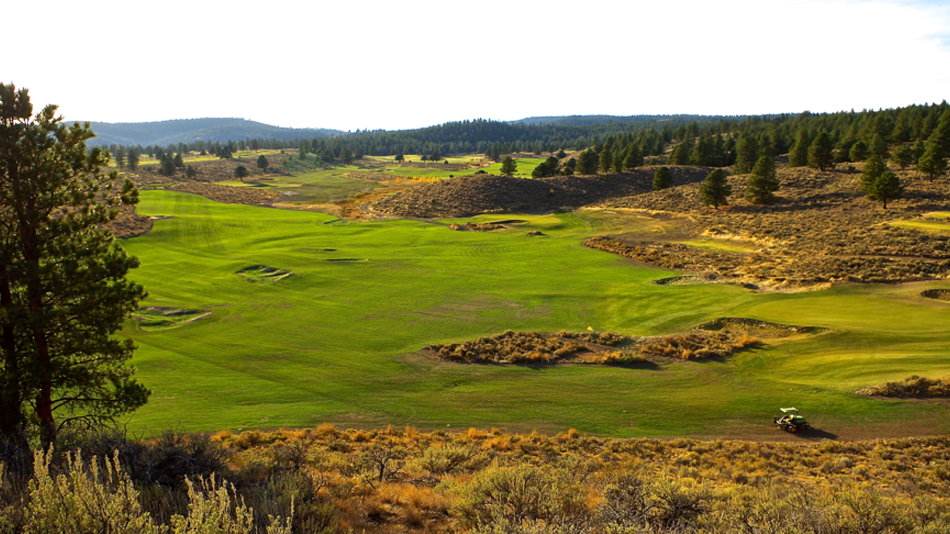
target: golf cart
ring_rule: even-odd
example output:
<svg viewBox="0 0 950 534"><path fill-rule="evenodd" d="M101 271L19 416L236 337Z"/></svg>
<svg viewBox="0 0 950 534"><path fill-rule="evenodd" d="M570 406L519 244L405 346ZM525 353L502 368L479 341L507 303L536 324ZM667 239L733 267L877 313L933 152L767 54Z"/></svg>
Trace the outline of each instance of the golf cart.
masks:
<svg viewBox="0 0 950 534"><path fill-rule="evenodd" d="M807 430L811 428L809 424L804 417L800 416L797 408L791 407L787 408L779 408L783 414L781 417L777 416L773 418L773 422L778 429L793 433L803 430Z"/></svg>

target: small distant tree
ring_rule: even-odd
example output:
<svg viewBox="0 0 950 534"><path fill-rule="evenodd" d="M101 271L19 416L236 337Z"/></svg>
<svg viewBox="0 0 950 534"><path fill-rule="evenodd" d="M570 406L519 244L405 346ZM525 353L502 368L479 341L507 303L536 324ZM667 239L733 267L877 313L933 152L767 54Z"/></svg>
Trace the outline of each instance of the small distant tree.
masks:
<svg viewBox="0 0 950 534"><path fill-rule="evenodd" d="M623 162L623 168L632 169L643 165L643 157L638 145L635 143L631 143L627 149Z"/></svg>
<svg viewBox="0 0 950 534"><path fill-rule="evenodd" d="M163 155L162 159L160 161L159 174L166 176L172 176L176 174L176 168L174 164L173 159L168 157L167 155Z"/></svg>
<svg viewBox="0 0 950 534"><path fill-rule="evenodd" d="M591 175L597 173L598 156L592 149L588 149L578 155L576 162L575 172L580 175Z"/></svg>
<svg viewBox="0 0 950 534"><path fill-rule="evenodd" d="M237 166L234 171L234 176L242 180L248 176L249 172L246 167L242 166Z"/></svg>
<svg viewBox="0 0 950 534"><path fill-rule="evenodd" d="M428 158L432 161L437 161L442 158L441 152L437 149L435 149Z"/></svg>
<svg viewBox="0 0 950 534"><path fill-rule="evenodd" d="M926 150L926 146L924 141L922 138L918 138L914 143L912 148L913 154L913 161L915 165L922 156Z"/></svg>
<svg viewBox="0 0 950 534"><path fill-rule="evenodd" d="M517 168L517 164L513 158L510 155L505 157L502 163L500 171L503 175L512 176L516 172Z"/></svg>
<svg viewBox="0 0 950 534"><path fill-rule="evenodd" d="M861 190L868 193L874 183L882 174L888 170L887 166L882 158L877 155L871 155L865 162L861 177Z"/></svg>
<svg viewBox="0 0 950 534"><path fill-rule="evenodd" d="M740 135L735 148L736 158L734 170L735 174L745 174L751 172L759 157L759 148L757 138L750 134L744 133Z"/></svg>
<svg viewBox="0 0 950 534"><path fill-rule="evenodd" d="M732 192L732 188L728 185L726 173L721 169L715 169L707 175L700 188L701 201L703 205L713 205L717 211L720 205L728 205L728 197Z"/></svg>
<svg viewBox="0 0 950 534"><path fill-rule="evenodd" d="M567 153L562 149L559 149L555 156L559 160L564 158L567 157Z"/></svg>
<svg viewBox="0 0 950 534"><path fill-rule="evenodd" d="M546 160L535 167L532 171L532 178L542 178L554 176L558 173L559 160L554 156L550 156Z"/></svg>
<svg viewBox="0 0 950 534"><path fill-rule="evenodd" d="M190 165L186 165L185 172L185 176L188 178L194 178L197 174L197 170L194 166L189 164Z"/></svg>
<svg viewBox="0 0 950 534"><path fill-rule="evenodd" d="M115 151L113 155L117 167L120 168L124 167L125 163L125 150L122 146L118 146Z"/></svg>
<svg viewBox="0 0 950 534"><path fill-rule="evenodd" d="M883 138L880 133L875 133L872 137L870 143L868 147L870 153L881 156L883 158L887 158L888 149L887 144Z"/></svg>
<svg viewBox="0 0 950 534"><path fill-rule="evenodd" d="M947 158L940 146L935 143L928 142L925 150L918 160L916 165L917 171L927 174L931 180L936 177L941 176L946 170L948 165Z"/></svg>
<svg viewBox="0 0 950 534"><path fill-rule="evenodd" d="M185 167L183 166L185 166L182 155L179 151L174 158L174 163L175 167L180 169Z"/></svg>
<svg viewBox="0 0 950 534"><path fill-rule="evenodd" d="M780 185L772 158L768 156L761 156L752 170L748 181L745 199L755 204L766 204L771 203L774 199L773 193L779 189Z"/></svg>
<svg viewBox="0 0 950 534"><path fill-rule="evenodd" d="M855 162L864 161L868 156L868 146L862 141L858 141L852 145L849 151L849 157L850 161Z"/></svg>
<svg viewBox="0 0 950 534"><path fill-rule="evenodd" d="M887 170L875 179L867 191L867 199L874 201L881 201L883 205L883 209L887 210L887 204L888 200L896 200L902 197L904 190L899 178L894 172Z"/></svg>
<svg viewBox="0 0 950 534"><path fill-rule="evenodd" d="M689 165L689 158L691 147L685 142L681 142L674 147L668 158L668 165Z"/></svg>
<svg viewBox="0 0 950 534"><path fill-rule="evenodd" d="M891 160L900 167L902 171L907 167L913 163L914 156L912 146L905 144L900 144L894 148L891 154Z"/></svg>
<svg viewBox="0 0 950 534"><path fill-rule="evenodd" d="M352 151L348 148L344 148L341 152L340 158L344 165L348 165L352 163L353 159L353 155Z"/></svg>
<svg viewBox="0 0 950 534"><path fill-rule="evenodd" d="M613 167L614 171L618 173L622 172L624 168L623 164L625 159L623 151L617 151L614 156Z"/></svg>
<svg viewBox="0 0 950 534"><path fill-rule="evenodd" d="M659 190L666 189L672 186L673 176L671 170L665 166L657 168L654 174L653 187L654 190Z"/></svg>
<svg viewBox="0 0 950 534"><path fill-rule="evenodd" d="M815 138L809 146L807 158L809 167L823 171L827 168L833 166L834 158L834 146L829 136L826 132L821 132Z"/></svg>
<svg viewBox="0 0 950 534"><path fill-rule="evenodd" d="M404 154L400 153L394 157L394 161L398 162L402 162L406 159L405 158Z"/></svg>
<svg viewBox="0 0 950 534"><path fill-rule="evenodd" d="M139 162L139 154L137 149L133 148L129 149L127 157L127 164L129 169L133 171L137 169Z"/></svg>
<svg viewBox="0 0 950 534"><path fill-rule="evenodd" d="M598 166L600 171L605 173L609 173L613 165L613 152L611 146L605 146L601 152L599 156L599 164Z"/></svg>
<svg viewBox="0 0 950 534"><path fill-rule="evenodd" d="M269 162L265 155L261 154L257 159L256 165L262 172L266 172L269 166Z"/></svg>
<svg viewBox="0 0 950 534"><path fill-rule="evenodd" d="M796 138L789 153L789 167L799 167L807 165L807 161L808 149L811 143L811 139L809 133L806 128L801 127L796 134Z"/></svg>

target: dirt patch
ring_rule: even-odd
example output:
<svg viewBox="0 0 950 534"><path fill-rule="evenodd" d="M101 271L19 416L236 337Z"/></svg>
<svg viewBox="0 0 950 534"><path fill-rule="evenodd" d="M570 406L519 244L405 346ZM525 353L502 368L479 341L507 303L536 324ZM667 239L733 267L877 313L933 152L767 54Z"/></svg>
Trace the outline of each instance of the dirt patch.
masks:
<svg viewBox="0 0 950 534"><path fill-rule="evenodd" d="M260 265L253 265L236 271L237 275L252 283L273 283L289 277L293 275L293 271Z"/></svg>
<svg viewBox="0 0 950 534"><path fill-rule="evenodd" d="M920 295L921 297L932 299L944 301L950 301L950 289L930 289L923 291Z"/></svg>
<svg viewBox="0 0 950 534"><path fill-rule="evenodd" d="M735 334L750 336L762 339L781 339L790 337L815 335L830 331L821 327L794 325L789 325L747 318L725 317L695 326L694 330L717 332L729 332Z"/></svg>

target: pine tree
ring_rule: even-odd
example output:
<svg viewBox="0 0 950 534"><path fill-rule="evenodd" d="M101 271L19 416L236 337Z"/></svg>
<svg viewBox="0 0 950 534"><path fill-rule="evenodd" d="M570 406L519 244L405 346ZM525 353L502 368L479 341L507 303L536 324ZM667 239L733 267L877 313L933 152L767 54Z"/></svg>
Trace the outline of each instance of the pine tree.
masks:
<svg viewBox="0 0 950 534"><path fill-rule="evenodd" d="M609 173L612 167L613 163L613 154L611 145L606 145L600 154L599 159L599 167L600 171L605 173Z"/></svg>
<svg viewBox="0 0 950 534"><path fill-rule="evenodd" d="M826 132L821 132L815 138L809 146L808 155L808 167L822 171L833 165L833 151L834 147L830 138Z"/></svg>
<svg viewBox="0 0 950 534"><path fill-rule="evenodd" d="M903 170L913 163L913 149L910 145L904 144L900 144L891 152L891 160Z"/></svg>
<svg viewBox="0 0 950 534"><path fill-rule="evenodd" d="M868 149L871 154L879 155L883 158L887 158L888 149L887 144L883 137L880 133L875 133L872 138L868 146Z"/></svg>
<svg viewBox="0 0 950 534"><path fill-rule="evenodd" d="M150 392L131 377L135 370L126 364L135 348L131 341L113 336L146 293L142 287L124 278L139 262L126 254L104 226L115 218L121 204L135 204L138 195L131 181L119 182L118 172L105 172L108 155L97 147L87 152L85 143L94 135L88 126L67 126L56 114L56 106L48 106L33 117L28 91L0 83L0 207L0 250L0 435L17 444L25 444L27 433L35 424L42 445L51 446L62 428L95 429L144 404Z"/></svg>
<svg viewBox="0 0 950 534"><path fill-rule="evenodd" d="M673 177L671 170L665 166L657 168L654 174L653 187L654 190L660 190L669 188L672 185Z"/></svg>
<svg viewBox="0 0 950 534"><path fill-rule="evenodd" d="M858 162L863 161L868 157L869 150L867 145L862 141L856 141L851 147L849 151L849 157L850 161L854 162Z"/></svg>
<svg viewBox="0 0 950 534"><path fill-rule="evenodd" d="M262 172L266 172L269 166L269 162L265 155L261 154L257 159L256 165Z"/></svg>
<svg viewBox="0 0 950 534"><path fill-rule="evenodd" d="M643 163L643 158L639 146L635 143L631 143L627 149L623 162L623 166L628 169L632 169L641 166Z"/></svg>
<svg viewBox="0 0 950 534"><path fill-rule="evenodd" d="M872 155L865 162L861 177L861 190L865 192L869 191L874 183L882 174L888 170L887 166L882 158L877 155Z"/></svg>
<svg viewBox="0 0 950 534"><path fill-rule="evenodd" d="M670 165L688 165L691 148L686 142L681 142L675 146L671 152L667 162Z"/></svg>
<svg viewBox="0 0 950 534"><path fill-rule="evenodd" d="M508 176L512 176L517 170L517 164L513 158L510 155L505 157L502 163L500 171L503 175Z"/></svg>
<svg viewBox="0 0 950 534"><path fill-rule="evenodd" d="M917 138L914 143L912 148L913 154L913 163L917 164L918 161L922 156L926 150L926 144L922 138Z"/></svg>
<svg viewBox="0 0 950 534"><path fill-rule="evenodd" d="M624 152L620 150L617 150L614 156L613 168L615 172L619 173L623 171L624 167L623 162L624 164Z"/></svg>
<svg viewBox="0 0 950 534"><path fill-rule="evenodd" d="M732 193L732 189L728 184L725 172L721 169L715 169L707 175L700 188L701 201L703 205L713 205L717 211L720 205L728 205L728 196Z"/></svg>
<svg viewBox="0 0 950 534"><path fill-rule="evenodd" d="M796 135L796 139L789 153L789 167L799 167L807 165L807 157L808 149L811 143L811 138L806 128L800 127Z"/></svg>
<svg viewBox="0 0 950 534"><path fill-rule="evenodd" d="M736 145L736 159L734 169L735 174L745 174L751 172L752 168L758 160L759 156L759 144L755 137L750 134L744 133L740 135Z"/></svg>
<svg viewBox="0 0 950 534"><path fill-rule="evenodd" d="M246 167L240 165L235 168L234 172L234 176L242 180L248 176L249 172Z"/></svg>
<svg viewBox="0 0 950 534"><path fill-rule="evenodd" d="M129 169L134 172L137 168L139 163L139 153L134 147L128 151L127 160L129 161L127 162Z"/></svg>
<svg viewBox="0 0 950 534"><path fill-rule="evenodd" d="M893 200L900 199L904 193L904 188L896 174L891 171L887 170L876 178L867 191L867 199L875 201L882 201L883 205L883 209L887 210L887 204L888 200Z"/></svg>
<svg viewBox="0 0 950 534"><path fill-rule="evenodd" d="M931 180L936 177L941 176L946 170L948 165L947 158L940 147L935 143L928 142L925 150L918 160L916 165L917 171L927 174Z"/></svg>
<svg viewBox="0 0 950 534"><path fill-rule="evenodd" d="M774 199L773 193L779 189L780 185L772 158L765 156L761 156L751 172L747 186L746 199L755 204L766 204L771 203Z"/></svg>
<svg viewBox="0 0 950 534"><path fill-rule="evenodd" d="M597 166L598 162L597 155L591 148L578 155L575 172L580 175L592 175L597 173Z"/></svg>

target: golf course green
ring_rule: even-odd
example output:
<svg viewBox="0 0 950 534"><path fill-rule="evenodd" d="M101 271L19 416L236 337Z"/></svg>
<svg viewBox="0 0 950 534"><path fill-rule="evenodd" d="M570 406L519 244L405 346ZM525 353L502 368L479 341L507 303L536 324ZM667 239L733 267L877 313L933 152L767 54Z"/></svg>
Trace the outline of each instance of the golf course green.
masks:
<svg viewBox="0 0 950 534"><path fill-rule="evenodd" d="M495 427L507 430L552 432L572 428L597 435L739 437L774 432L768 425L779 406L796 405L813 424L833 436L863 428L893 433L908 421L925 422L935 433L950 430L948 405L912 400L884 400L855 395L855 389L913 375L950 376L950 303L920 297L925 288L950 288L949 282L890 285L849 285L810 293L760 294L732 285L659 286L652 280L677 275L582 246L584 238L605 233L662 233L663 222L627 213L580 211L536 216L511 214L429 223L410 221L346 222L318 213L216 203L196 195L163 191L142 191L138 212L160 217L149 234L121 241L142 263L130 276L150 293L143 306L195 311L193 317L163 328L144 329L132 318L120 334L132 338L139 347L133 360L139 380L152 390L150 401L127 421L130 431L151 436L171 427L183 431L313 426L327 421L341 426L373 427L410 425L421 429ZM769 343L722 360L623 367L573 365L540 367L446 363L419 351L430 343L458 342L509 330L554 331L610 331L633 335L674 334L716 317L745 317L831 329L820 335ZM501 231L453 232L447 223L507 220L525 221Z"/></svg>

